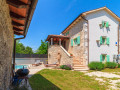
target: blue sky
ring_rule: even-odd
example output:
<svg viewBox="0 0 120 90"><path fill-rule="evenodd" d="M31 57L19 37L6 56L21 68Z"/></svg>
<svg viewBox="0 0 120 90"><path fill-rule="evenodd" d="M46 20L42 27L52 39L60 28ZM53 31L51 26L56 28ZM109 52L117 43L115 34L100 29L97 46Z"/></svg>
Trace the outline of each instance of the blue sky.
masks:
<svg viewBox="0 0 120 90"><path fill-rule="evenodd" d="M27 35L25 39L19 41L22 43L26 46L29 46L33 48L33 50L36 50L41 44L41 40L43 40L47 38L47 35L52 34L59 34L75 19L80 13L94 9L99 8L105 6L106 6L116 14L120 17L120 0L38 0L38 3L34 14L28 31Z"/></svg>

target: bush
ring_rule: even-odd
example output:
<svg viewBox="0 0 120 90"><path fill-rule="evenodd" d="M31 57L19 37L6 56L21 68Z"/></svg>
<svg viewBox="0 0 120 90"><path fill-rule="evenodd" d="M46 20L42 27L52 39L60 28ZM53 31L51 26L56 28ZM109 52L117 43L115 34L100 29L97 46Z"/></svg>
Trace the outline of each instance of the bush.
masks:
<svg viewBox="0 0 120 90"><path fill-rule="evenodd" d="M118 64L118 68L120 68L120 64Z"/></svg>
<svg viewBox="0 0 120 90"><path fill-rule="evenodd" d="M71 67L70 67L66 65L61 65L60 68L63 69L67 70L71 70Z"/></svg>
<svg viewBox="0 0 120 90"><path fill-rule="evenodd" d="M106 62L106 68L111 68L112 69L116 68L117 64L118 63L112 62Z"/></svg>
<svg viewBox="0 0 120 90"><path fill-rule="evenodd" d="M100 70L104 69L104 64L101 62L92 62L87 66L92 70L96 70L100 71Z"/></svg>

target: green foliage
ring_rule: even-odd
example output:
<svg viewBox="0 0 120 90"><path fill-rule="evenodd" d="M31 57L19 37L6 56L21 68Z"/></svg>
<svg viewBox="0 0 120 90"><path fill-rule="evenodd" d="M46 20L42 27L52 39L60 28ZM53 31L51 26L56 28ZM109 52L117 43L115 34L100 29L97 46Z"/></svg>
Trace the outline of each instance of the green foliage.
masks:
<svg viewBox="0 0 120 90"><path fill-rule="evenodd" d="M60 68L63 69L67 70L71 70L71 68L69 66L65 65L61 65Z"/></svg>
<svg viewBox="0 0 120 90"><path fill-rule="evenodd" d="M25 49L25 54L33 54L33 51L31 47L27 46Z"/></svg>
<svg viewBox="0 0 120 90"><path fill-rule="evenodd" d="M47 54L48 50L48 45L46 41L44 40L45 41L41 40L41 46L37 49L36 54Z"/></svg>
<svg viewBox="0 0 120 90"><path fill-rule="evenodd" d="M120 64L118 64L118 68L120 68Z"/></svg>
<svg viewBox="0 0 120 90"><path fill-rule="evenodd" d="M16 53L21 54L33 54L33 52L32 48L28 46L26 48L21 42L20 44L19 40L17 40L16 45Z"/></svg>
<svg viewBox="0 0 120 90"><path fill-rule="evenodd" d="M106 68L111 68L112 69L116 67L117 65L117 63L113 62L106 62Z"/></svg>
<svg viewBox="0 0 120 90"><path fill-rule="evenodd" d="M103 69L104 69L104 64L101 62L92 62L87 66L92 70L99 70L99 71Z"/></svg>

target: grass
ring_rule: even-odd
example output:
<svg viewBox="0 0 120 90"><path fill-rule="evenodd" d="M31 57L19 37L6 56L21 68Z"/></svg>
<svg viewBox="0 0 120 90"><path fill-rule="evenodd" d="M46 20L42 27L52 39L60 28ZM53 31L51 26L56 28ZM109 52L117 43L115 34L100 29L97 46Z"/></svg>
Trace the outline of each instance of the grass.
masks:
<svg viewBox="0 0 120 90"><path fill-rule="evenodd" d="M112 72L110 73L115 72L120 72L120 68L111 69L107 68L106 67L103 71L102 69L102 72Z"/></svg>
<svg viewBox="0 0 120 90"><path fill-rule="evenodd" d="M120 82L117 82L116 84L119 89L120 87Z"/></svg>
<svg viewBox="0 0 120 90"><path fill-rule="evenodd" d="M93 78L83 74L83 73L77 71L61 70L55 70L45 69L41 71L32 76L29 80L31 86L33 90L106 90L107 86L103 85L99 85L101 84L97 81L93 79Z"/></svg>
<svg viewBox="0 0 120 90"><path fill-rule="evenodd" d="M120 73L120 68L110 69L111 68L106 68L102 70L101 71L101 72L105 72L112 73ZM98 70L89 70L89 72L93 72Z"/></svg>

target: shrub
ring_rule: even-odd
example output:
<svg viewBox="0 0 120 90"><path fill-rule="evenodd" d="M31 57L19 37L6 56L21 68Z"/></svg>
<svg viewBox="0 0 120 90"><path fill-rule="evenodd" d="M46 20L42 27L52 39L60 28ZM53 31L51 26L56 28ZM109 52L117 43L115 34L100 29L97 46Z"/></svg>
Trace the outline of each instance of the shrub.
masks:
<svg viewBox="0 0 120 90"><path fill-rule="evenodd" d="M118 68L120 68L120 64L118 64Z"/></svg>
<svg viewBox="0 0 120 90"><path fill-rule="evenodd" d="M102 63L98 63L97 70L99 71L104 69L104 64Z"/></svg>
<svg viewBox="0 0 120 90"><path fill-rule="evenodd" d="M99 71L103 69L104 69L104 64L100 62L92 62L87 66L92 70L99 70Z"/></svg>
<svg viewBox="0 0 120 90"><path fill-rule="evenodd" d="M67 65L61 65L60 68L63 69L65 69L63 68Z"/></svg>
<svg viewBox="0 0 120 90"><path fill-rule="evenodd" d="M106 62L106 67L109 68L114 69L117 65L117 63L113 62Z"/></svg>
<svg viewBox="0 0 120 90"><path fill-rule="evenodd" d="M63 69L67 70L71 70L71 67L70 67L66 65L61 65L60 68Z"/></svg>

